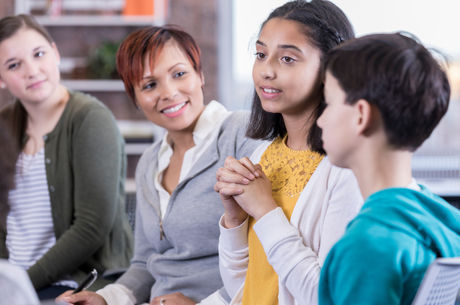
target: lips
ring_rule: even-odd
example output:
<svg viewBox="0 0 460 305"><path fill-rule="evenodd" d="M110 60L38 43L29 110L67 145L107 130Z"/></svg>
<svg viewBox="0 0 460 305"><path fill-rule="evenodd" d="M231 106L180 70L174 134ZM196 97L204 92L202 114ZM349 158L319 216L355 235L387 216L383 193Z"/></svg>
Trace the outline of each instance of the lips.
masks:
<svg viewBox="0 0 460 305"><path fill-rule="evenodd" d="M35 82L27 86L26 89L35 89L41 86L45 81L46 80L42 80Z"/></svg>
<svg viewBox="0 0 460 305"><path fill-rule="evenodd" d="M272 87L267 87L263 86L265 87L260 87L261 98L262 97L266 99L273 99L278 97L282 92L283 91Z"/></svg>
<svg viewBox="0 0 460 305"><path fill-rule="evenodd" d="M160 111L162 113L169 117L174 117L179 115L184 111L186 106L188 103L188 101L168 107Z"/></svg>

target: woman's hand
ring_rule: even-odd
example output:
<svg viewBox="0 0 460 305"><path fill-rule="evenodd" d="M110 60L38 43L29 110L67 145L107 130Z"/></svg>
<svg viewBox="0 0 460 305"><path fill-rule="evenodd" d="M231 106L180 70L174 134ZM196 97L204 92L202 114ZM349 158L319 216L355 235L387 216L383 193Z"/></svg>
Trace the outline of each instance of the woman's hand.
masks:
<svg viewBox="0 0 460 305"><path fill-rule="evenodd" d="M94 292L88 291L84 291L74 294L72 294L73 290L70 290L65 292L56 298L56 301L66 302L66 303L78 305L107 305L107 304L104 298L98 294Z"/></svg>
<svg viewBox="0 0 460 305"><path fill-rule="evenodd" d="M174 293L156 297L148 304L151 305L194 305L197 303L196 302L185 296L181 293L177 292Z"/></svg>

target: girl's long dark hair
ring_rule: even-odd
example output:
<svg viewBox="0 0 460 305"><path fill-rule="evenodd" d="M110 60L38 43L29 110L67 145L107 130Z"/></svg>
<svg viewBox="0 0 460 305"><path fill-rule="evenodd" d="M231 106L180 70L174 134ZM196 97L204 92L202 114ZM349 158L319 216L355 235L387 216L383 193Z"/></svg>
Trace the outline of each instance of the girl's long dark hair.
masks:
<svg viewBox="0 0 460 305"><path fill-rule="evenodd" d="M324 63L324 58L328 51L339 44L343 41L354 37L354 31L346 15L335 5L332 2L324 0L313 0L310 2L303 0L297 0L288 2L274 10L262 24L261 30L270 19L279 18L296 21L304 26L305 30L305 34L309 42L316 46L322 52L321 62ZM246 135L251 138L258 139L272 140L278 136L283 137L287 132L281 113L270 113L263 110L260 99L254 90L252 109L249 126ZM317 90L321 91L313 96L320 96L319 102L316 106L313 113L314 118L307 118L306 123L313 121L306 140L311 150L325 154L321 139L321 129L317 126L316 121L321 114L325 107L323 92L323 84Z"/></svg>

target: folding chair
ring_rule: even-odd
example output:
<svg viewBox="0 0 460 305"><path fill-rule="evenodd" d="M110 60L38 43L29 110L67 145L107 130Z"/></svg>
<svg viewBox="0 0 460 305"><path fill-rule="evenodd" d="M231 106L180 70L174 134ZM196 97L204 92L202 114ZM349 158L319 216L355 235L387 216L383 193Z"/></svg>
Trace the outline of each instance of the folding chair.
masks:
<svg viewBox="0 0 460 305"><path fill-rule="evenodd" d="M454 305L460 288L460 257L454 257L450 258L437 258L428 268L412 304L413 305Z"/></svg>

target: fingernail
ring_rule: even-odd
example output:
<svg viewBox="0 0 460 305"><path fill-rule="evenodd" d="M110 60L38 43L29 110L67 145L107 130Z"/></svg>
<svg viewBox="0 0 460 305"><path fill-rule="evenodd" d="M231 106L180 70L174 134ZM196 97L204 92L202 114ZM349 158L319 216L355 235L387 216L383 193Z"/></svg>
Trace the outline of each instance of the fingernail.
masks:
<svg viewBox="0 0 460 305"><path fill-rule="evenodd" d="M243 182L244 184L248 184L249 182L249 180L245 178L244 177Z"/></svg>

